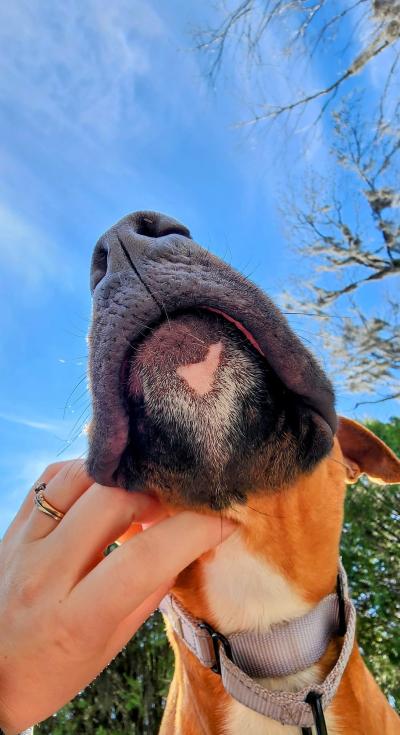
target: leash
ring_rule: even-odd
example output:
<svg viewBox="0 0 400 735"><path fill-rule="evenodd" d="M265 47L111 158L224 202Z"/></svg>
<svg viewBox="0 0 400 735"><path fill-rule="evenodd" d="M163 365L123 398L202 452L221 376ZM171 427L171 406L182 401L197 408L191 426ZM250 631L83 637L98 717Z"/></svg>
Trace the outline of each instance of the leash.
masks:
<svg viewBox="0 0 400 735"><path fill-rule="evenodd" d="M316 727L317 735L328 735L327 730L325 719L321 703L321 697L314 692L310 692L310 693L306 698L306 702L311 706L314 718L315 725ZM307 727L308 728L302 728L302 735L312 735L312 729Z"/></svg>
<svg viewBox="0 0 400 735"><path fill-rule="evenodd" d="M202 665L218 674L227 693L247 707L284 725L299 726L303 735L312 735L311 728L315 725L318 735L327 735L324 712L335 695L353 647L355 632L356 613L354 605L349 597L346 573L340 561L336 592L325 597L308 613L285 623L274 625L264 632L243 632L224 636L207 623L194 617L170 594L161 601L159 608L166 617L177 635L193 653ZM267 690L257 682L257 678L269 677L273 678L286 676L303 671L320 660L334 634L343 638L341 650L337 662L322 683L307 687L296 692L272 690Z"/></svg>

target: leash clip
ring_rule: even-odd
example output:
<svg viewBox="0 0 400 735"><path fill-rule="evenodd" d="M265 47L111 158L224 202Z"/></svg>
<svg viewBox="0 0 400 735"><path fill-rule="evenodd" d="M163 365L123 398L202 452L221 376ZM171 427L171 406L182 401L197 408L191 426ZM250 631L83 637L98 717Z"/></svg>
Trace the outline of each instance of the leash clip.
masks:
<svg viewBox="0 0 400 735"><path fill-rule="evenodd" d="M219 644L221 643L223 647L225 655L232 661L232 656L231 647L229 641L220 633L212 628L212 626L205 622L201 622L199 625L200 628L207 630L211 637L213 645L214 654L216 662L210 669L215 673L221 675L220 649Z"/></svg>

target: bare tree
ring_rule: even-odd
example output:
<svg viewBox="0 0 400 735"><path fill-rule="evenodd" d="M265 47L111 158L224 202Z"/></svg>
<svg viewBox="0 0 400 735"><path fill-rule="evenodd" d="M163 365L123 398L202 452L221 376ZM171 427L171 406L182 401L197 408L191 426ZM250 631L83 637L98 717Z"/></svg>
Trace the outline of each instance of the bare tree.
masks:
<svg viewBox="0 0 400 735"><path fill-rule="evenodd" d="M348 0L344 3L333 3L328 0L243 0L237 5L223 8L223 16L217 28L198 33L198 49L210 54L208 72L211 79L216 78L226 58L232 61L232 53L246 60L248 71L264 77L263 98L256 101L258 110L247 122L258 125L282 119L295 126L306 110L311 111L311 126L323 117L332 133L332 171L323 178L314 170L303 176L303 186L295 188L282 211L282 220L289 225L288 238L308 268L302 287L296 282L283 300L290 313L312 313L320 317L319 335L337 366L345 389L351 392L374 393L373 402L399 398L400 343L399 300L394 289L400 273L400 189L399 185L400 127L400 0ZM374 104L369 100L366 70L371 61L388 49L383 84ZM293 72L295 85L283 87L286 98L274 103L271 76L267 72L272 53L276 64ZM324 64L332 78L326 83L301 90L299 79L315 83L315 78L303 70L314 61ZM358 90L350 80L357 76ZM329 55L336 63L325 64ZM282 136L282 127L275 137Z"/></svg>
<svg viewBox="0 0 400 735"><path fill-rule="evenodd" d="M330 0L264 0L243 0L232 9L227 9L224 2L220 3L224 17L216 28L201 31L196 34L198 50L207 54L209 59L208 74L212 80L216 78L226 55L232 47L242 52L250 70L258 67L264 73L270 49L271 35L283 37L278 62L284 66L285 60L290 59L292 69L301 58L313 59L324 44L328 45L337 59L345 57L356 29L363 40L363 46L342 69L338 68L329 83L314 89L308 89L295 93L289 101L276 104L259 100L257 105L260 110L247 122L253 124L290 114L305 107L316 100L323 100L323 104L318 107L318 117L322 116L330 104L336 97L345 83L364 69L369 62L391 46L395 48L392 75L398 65L400 54L399 44L400 32L400 0L349 0L344 8ZM339 36L345 21L349 21L347 35ZM267 88L267 97L271 96L272 90Z"/></svg>
<svg viewBox="0 0 400 735"><path fill-rule="evenodd" d="M336 185L332 191L332 183L317 179L310 185L300 206L294 198L285 209L285 217L290 216L290 239L294 241L303 258L311 262L309 271L314 275L304 283L300 294L285 294L285 305L292 311L311 310L322 318L334 314L337 318L327 329L326 322L321 321L320 336L338 364L346 388L353 392L380 392L378 400L400 397L397 372L400 368L400 312L398 295L390 296L390 288L400 274L400 194L398 190L400 149L399 103L390 124L386 123L380 110L376 119L367 123L360 112L363 103L350 98L334 115L335 125L332 152L336 165ZM357 298L362 288L366 291L375 287L372 314L366 315ZM336 305L344 301L351 318L341 318L336 312ZM376 284L386 281L389 291L376 292ZM341 179L337 174L340 168L347 172Z"/></svg>

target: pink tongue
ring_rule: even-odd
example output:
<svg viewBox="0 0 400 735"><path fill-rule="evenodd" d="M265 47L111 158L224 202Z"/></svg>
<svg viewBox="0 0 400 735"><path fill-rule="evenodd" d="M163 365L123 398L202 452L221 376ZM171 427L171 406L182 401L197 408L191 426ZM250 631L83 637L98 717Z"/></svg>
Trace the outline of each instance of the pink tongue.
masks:
<svg viewBox="0 0 400 735"><path fill-rule="evenodd" d="M205 359L196 363L191 363L177 368L176 372L198 395L202 396L208 393L212 389L215 375L220 362L220 358L223 346L221 340L217 343L211 344L207 352Z"/></svg>

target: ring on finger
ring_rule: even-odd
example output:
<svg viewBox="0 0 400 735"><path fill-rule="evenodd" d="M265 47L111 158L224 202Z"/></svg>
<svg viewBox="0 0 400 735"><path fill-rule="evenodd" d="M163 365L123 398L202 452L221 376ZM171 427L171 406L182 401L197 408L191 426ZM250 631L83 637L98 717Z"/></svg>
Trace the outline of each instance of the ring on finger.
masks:
<svg viewBox="0 0 400 735"><path fill-rule="evenodd" d="M46 482L41 482L34 487L35 496L34 497L34 502L37 509L41 512L53 518L54 520L59 521L64 517L65 513L60 511L47 501L44 495L44 491L46 488Z"/></svg>

